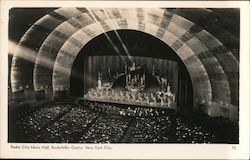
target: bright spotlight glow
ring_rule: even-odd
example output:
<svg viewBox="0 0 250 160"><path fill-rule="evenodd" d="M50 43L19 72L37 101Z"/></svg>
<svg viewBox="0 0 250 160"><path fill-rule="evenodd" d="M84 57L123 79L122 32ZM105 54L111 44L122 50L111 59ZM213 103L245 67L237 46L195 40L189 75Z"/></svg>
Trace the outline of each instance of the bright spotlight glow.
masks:
<svg viewBox="0 0 250 160"><path fill-rule="evenodd" d="M94 20L101 28L104 32L104 34L105 36L113 47L117 54L120 54L120 52L118 48L118 46L117 48L111 39L103 28L99 21L98 21L90 9L86 8Z"/></svg>
<svg viewBox="0 0 250 160"><path fill-rule="evenodd" d="M105 15L108 20L109 24L114 32L115 32L115 34L119 40L119 41L121 44L126 54L130 60L132 60L131 56L126 46L122 40L120 36L116 30L114 28L111 22L110 18L105 10L106 9L102 9Z"/></svg>
<svg viewBox="0 0 250 160"><path fill-rule="evenodd" d="M37 54L38 51L34 50L31 49L17 44L17 43L10 41L9 42L9 54L14 56L13 59L12 65L15 65L15 61L19 59L23 59L27 61L35 63L36 62ZM54 63L52 61L45 57L40 57L38 61L39 61L39 65L43 66L43 67L52 69Z"/></svg>
<svg viewBox="0 0 250 160"><path fill-rule="evenodd" d="M10 41L9 42L9 54L12 55L13 55L11 71L13 73L18 72L15 70L16 62L22 59L26 61L32 62L34 64L36 63L41 66L45 68L53 70L54 66L54 61L44 56L39 57L39 59L38 60L37 58L37 53L38 51L22 46L17 43ZM64 67L57 66L58 71L62 73L65 73L69 70ZM15 75L16 74L11 74L11 79L12 83L15 83L17 81Z"/></svg>

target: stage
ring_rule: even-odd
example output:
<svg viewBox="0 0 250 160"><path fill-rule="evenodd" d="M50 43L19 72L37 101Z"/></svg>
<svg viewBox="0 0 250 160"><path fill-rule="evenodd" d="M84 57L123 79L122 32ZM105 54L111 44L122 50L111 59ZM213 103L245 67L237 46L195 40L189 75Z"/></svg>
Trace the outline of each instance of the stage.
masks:
<svg viewBox="0 0 250 160"><path fill-rule="evenodd" d="M121 104L121 106L126 105L126 106L128 105L132 107L133 106L147 107L152 108L158 108L162 109L171 110L175 111L176 110L176 106L172 106L168 107L167 105L163 105L163 106L159 104L156 104L156 105L152 103L148 104L147 103L131 102L125 102L119 101L108 99L109 100L105 99L99 99L98 97L98 99L86 97L79 97L78 100L78 104L81 101L90 101L97 102L108 103L117 104Z"/></svg>
<svg viewBox="0 0 250 160"><path fill-rule="evenodd" d="M97 75L96 83L91 86L93 87L88 87L82 99L90 101L110 103L117 104L130 105L154 108L162 108L166 109L175 110L176 106L175 96L176 90L175 92L176 85L172 85L175 84L166 77L168 76L156 72L155 66L151 69L142 65L138 65L134 62L130 65L124 65L124 69L119 72L110 72L113 67L103 71L99 71Z"/></svg>

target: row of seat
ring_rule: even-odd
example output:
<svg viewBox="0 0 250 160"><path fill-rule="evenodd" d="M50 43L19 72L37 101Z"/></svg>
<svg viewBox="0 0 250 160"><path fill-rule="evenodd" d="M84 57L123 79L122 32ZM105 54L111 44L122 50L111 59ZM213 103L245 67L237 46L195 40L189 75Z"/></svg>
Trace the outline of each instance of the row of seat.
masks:
<svg viewBox="0 0 250 160"><path fill-rule="evenodd" d="M153 112L153 116L140 116L140 114L129 115L130 111L137 113L143 112L143 109L133 108L128 107L124 109L124 106L120 106L117 104L109 104L93 102L88 102L80 105L66 104L60 104L41 107L37 110L26 115L25 115L16 121L20 128L20 129L24 131L25 141L28 142L46 142L55 143L53 142L61 143L59 142L67 143L71 142L80 143L118 143L122 142L127 143L176 143L211 143L215 141L215 134L211 132L203 125L195 120L191 121L180 115L174 114L168 114L159 112L153 108L145 108L149 114ZM124 114L118 114L122 111Z"/></svg>

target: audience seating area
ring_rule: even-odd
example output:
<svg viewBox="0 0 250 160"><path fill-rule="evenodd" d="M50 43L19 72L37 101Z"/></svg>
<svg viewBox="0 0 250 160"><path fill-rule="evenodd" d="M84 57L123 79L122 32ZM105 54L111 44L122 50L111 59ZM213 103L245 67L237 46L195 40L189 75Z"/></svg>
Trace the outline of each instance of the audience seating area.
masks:
<svg viewBox="0 0 250 160"><path fill-rule="evenodd" d="M124 119L118 118L114 118L107 116L103 117L100 117L96 123L90 128L86 134L81 137L81 141L79 142L96 143L107 143L114 142L112 143L119 142L120 142L121 137L123 136L125 131L128 127L129 119L123 118Z"/></svg>
<svg viewBox="0 0 250 160"><path fill-rule="evenodd" d="M100 115L87 110L82 107L76 106L73 108L66 114L61 118L46 128L43 132L38 134L35 140L43 142L66 142L64 143L71 142L78 142L77 138L79 134L81 135L85 130L92 122L94 120Z"/></svg>
<svg viewBox="0 0 250 160"><path fill-rule="evenodd" d="M160 110L155 108L127 106L125 107L118 104L107 104L96 102L87 101L80 104L53 104L39 107L29 112L20 113L15 122L15 126L19 131L21 136L15 138L17 142L62 143L219 143L217 133L196 119L192 117L175 113L169 113L160 108ZM222 134L231 134L226 132ZM224 142L228 144L232 142Z"/></svg>
<svg viewBox="0 0 250 160"><path fill-rule="evenodd" d="M131 130L129 135L127 141L131 143L138 143L143 142L148 143L167 142L169 142L171 136L171 132L170 127L171 123L170 116L160 116L158 117L150 118L146 118L136 117L136 119L135 123L131 126Z"/></svg>
<svg viewBox="0 0 250 160"><path fill-rule="evenodd" d="M71 109L72 105L68 104L58 104L60 105L50 106L46 106L48 105L42 106L35 110L30 110L29 112L21 113L18 116L17 114L18 120L16 121L16 125L21 132L22 133L26 136L28 137L32 137L38 133L39 132L43 130L43 129L48 123L53 121L54 120L60 115L66 112Z"/></svg>
<svg viewBox="0 0 250 160"><path fill-rule="evenodd" d="M175 111L171 109L167 110L162 108L149 107L135 106L126 105L122 104L116 104L99 102L91 101L83 100L85 101L81 101L80 104L92 110L98 111L99 112L103 112L116 115L125 116L129 116L136 117L134 116L143 117L152 117L157 116L164 115L167 113L172 113Z"/></svg>
<svg viewBox="0 0 250 160"><path fill-rule="evenodd" d="M214 141L215 140L215 136L214 134L210 132L204 127L200 125L196 122L195 121L191 122L190 122L184 117L177 117L175 123L176 121L176 138L177 142L184 143L210 143Z"/></svg>

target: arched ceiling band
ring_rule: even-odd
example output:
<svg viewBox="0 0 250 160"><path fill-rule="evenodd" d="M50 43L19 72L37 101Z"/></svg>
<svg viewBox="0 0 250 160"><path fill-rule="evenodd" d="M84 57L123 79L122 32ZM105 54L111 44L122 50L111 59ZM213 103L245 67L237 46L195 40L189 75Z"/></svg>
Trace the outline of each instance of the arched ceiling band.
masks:
<svg viewBox="0 0 250 160"><path fill-rule="evenodd" d="M42 76L38 76L40 78L38 79L42 79L40 77ZM212 93L210 92L212 91L208 92L208 93ZM40 73L39 71L38 73ZM42 86L41 88L43 88ZM79 27L78 26L78 28L79 28ZM88 32L87 31L87 33L88 33ZM35 75L36 75L36 74L35 73ZM44 82L44 79L43 80ZM204 86L203 85L203 87L204 87ZM67 86L67 88L68 88L68 87Z"/></svg>
<svg viewBox="0 0 250 160"><path fill-rule="evenodd" d="M206 9L202 8L203 9L192 8L194 9L184 9L186 10L180 9L176 9L175 8L174 13L191 21L201 28L205 29L207 31L211 34L217 39L224 43L222 44L231 50L229 51L232 52L234 56L238 61L239 59L239 54L238 50L239 48L238 43L239 45L239 40L236 36L237 33L233 34L228 31L228 27L230 30L235 26L235 22L231 19L229 14L227 17L222 16L217 13L210 9ZM219 8L217 11L220 10Z"/></svg>
<svg viewBox="0 0 250 160"><path fill-rule="evenodd" d="M42 44L45 39L50 33L52 31L59 25L67 19L72 18L70 17L83 13L78 10L74 8L60 8L46 15L41 18L30 27L25 33L21 39L14 54L12 61L11 68L11 83L12 91L15 92L23 89L23 86L30 85L30 87L33 87L33 73L34 63L36 59L36 56L41 44Z"/></svg>
<svg viewBox="0 0 250 160"><path fill-rule="evenodd" d="M117 22L121 29L122 28L127 29L128 27L126 16L132 17L133 18L137 17L137 26L140 28L136 30L145 31L145 22L160 26L164 26L164 25L168 26L166 30L174 31L178 37L175 41L171 42L173 48L179 52L176 52L185 56L185 47L189 45L184 45L193 38L194 34L200 33L200 30L194 25L189 21L179 16L167 13L166 10L158 9L138 9L127 11L129 9L108 9L107 12L112 20L112 16L117 18ZM210 70L208 65L215 61L221 64L222 68L227 73L219 72L217 73L213 71L208 74L215 78L205 78L204 76L200 76L195 75L195 77L190 73L193 81L198 82L203 80L201 79L207 79L213 82L211 84L218 84L214 87L213 94L215 90L216 90L217 86L221 88L226 88L222 92L229 95L225 96L230 98L230 92L228 92L228 88L227 76L224 74L229 74L231 78L229 78L230 88L232 88L234 88L230 90L235 90L235 76L236 75L232 73L238 72L237 68L239 64L231 57L230 52L225 52L222 54L218 54L222 51L215 53L220 56L214 58L212 54L211 58L204 58L204 54L206 56L211 55L212 50L216 50L212 44L212 47L208 47L205 45L208 49L188 57L187 56L184 62L187 66L193 66L192 70L196 71L197 69L194 65L196 61L200 61L201 59L202 65L206 66L206 70ZM18 72L20 72L20 67L26 68L22 65L15 69L17 63L18 65L17 58L20 62L20 53L15 55L13 59L17 59L11 64L15 64L12 69L13 70L12 74L12 80L13 84L12 85L13 91L18 90L19 88L18 84L22 85L26 81L25 78L22 82L18 76ZM50 23L56 23L56 21L62 21L64 19L71 18L69 21L70 24L73 24L74 28L78 28L79 29L81 25L78 24L78 22L82 22L82 20L76 20L71 17L73 16L65 16L64 9L58 9L61 11L56 10L55 14L52 18L56 17L57 18L56 20ZM154 36L160 37L164 34L165 35L169 34L158 27L153 27L152 29L147 31L147 33L153 33ZM228 67L222 59L221 55L225 58L229 59L233 63L232 67ZM48 51L45 52L50 52L54 50L54 54L57 52L53 49L59 50L57 47L48 47ZM89 37L95 36L91 32L92 28L87 30L85 30ZM102 12L96 12L100 19L104 19ZM70 40L77 45L74 46L79 46L79 41L72 39ZM183 32L180 28L176 30L174 26L181 28L188 26ZM170 41L168 36L161 39L164 39ZM42 58L39 58L37 65L38 66ZM79 9L73 9L78 14ZM167 20L161 15L167 15ZM220 91L214 93L218 93L218 95L222 95ZM34 78L34 82L37 83L36 78ZM24 38L30 34L25 34ZM192 67L187 67L190 71ZM57 22L59 26L62 23ZM104 26L108 27L106 24L102 24ZM85 19L90 16L86 16L86 17L82 19ZM44 25L49 23L43 22ZM220 69L215 71L221 71L221 66ZM231 81L233 85L233 87L231 87ZM202 38L201 39L201 43L203 43ZM223 83L223 86L219 85ZM39 72L33 72L36 73L41 73ZM73 11L69 13L74 13ZM37 26L42 26L41 24ZM219 98L220 100L223 97ZM78 17L82 17L81 15ZM58 20L57 19L61 19L62 20ZM225 101L229 101L229 99ZM183 19L185 20L178 20ZM158 36L157 34L158 31ZM54 38L57 39L59 38ZM40 72L43 73L45 72ZM46 47L45 48L46 51Z"/></svg>
<svg viewBox="0 0 250 160"><path fill-rule="evenodd" d="M61 91L66 90L70 87L69 85L71 68L73 64L74 60L72 57L76 57L78 53L83 45L79 47L80 46L75 46L75 44L66 42L61 49L57 57L56 64L55 62L53 73L53 88L58 91L63 90ZM195 86L195 90L197 91L201 90L202 87L204 92L204 97L208 97L206 98L211 101L211 88L210 83L209 83L202 81L197 82L200 83L205 83L202 85L193 85ZM190 70L191 77L194 77L202 75L202 74L196 74L199 73L203 73L203 77L204 76L208 75L207 74L205 69L201 63L195 65L194 67L191 63L189 66L193 66L193 70ZM92 24L84 28L88 30L93 28L92 32L96 33L96 36L105 32L110 31L108 30L104 31L98 24ZM144 32L148 33L155 36L157 31L158 27L152 24L150 24L146 23L146 25ZM86 34L82 31L83 29L77 32L73 35L71 36L73 37L79 41L83 41L85 45ZM138 23L133 20L134 19L127 19L126 22L127 26L123 26L127 28L127 29L131 29L138 30L138 25L133 25ZM66 65L65 64L65 63L72 63L69 65L67 64L65 68L68 69L65 71L59 69ZM171 35L176 39L178 38L171 34L173 33L166 31L167 35ZM165 42L169 44L168 37L164 36ZM121 29L119 25L117 24L115 29ZM116 20L112 20L112 24L116 22ZM74 48L75 52L72 52L71 48ZM69 57L69 59L67 58L62 58L65 57ZM197 59L199 63L199 59L197 58ZM206 79L209 81L209 78ZM91 37L88 38L91 39ZM199 68L204 68L202 69ZM197 87L200 86L199 88Z"/></svg>
<svg viewBox="0 0 250 160"><path fill-rule="evenodd" d="M222 101L225 101L223 102L230 103L230 93L229 89L228 89L224 91L222 91L218 94L216 95L215 93L215 97L219 97L218 99L221 99L223 97L223 99L225 99L224 97L227 97L227 99ZM173 33L177 33L177 37L178 36L180 37L184 32L185 34L185 30L183 29L184 30L179 29L179 30L175 28L179 28L175 26L174 27L174 23L171 28ZM217 87L221 85L222 84L217 85L215 85L219 83L217 81L213 81L214 86ZM228 84L226 83L223 84L228 86L227 88L229 88ZM222 67L220 71L223 72L223 71ZM220 66L218 62L217 66ZM103 27L104 29L106 28L104 27ZM216 58L215 61L217 61ZM127 22L126 25L127 27ZM221 98L220 97L218 96L221 96ZM97 13L96 15L98 15ZM168 21L170 21L169 19ZM158 31L157 33L159 33ZM158 30L159 32L159 29Z"/></svg>

